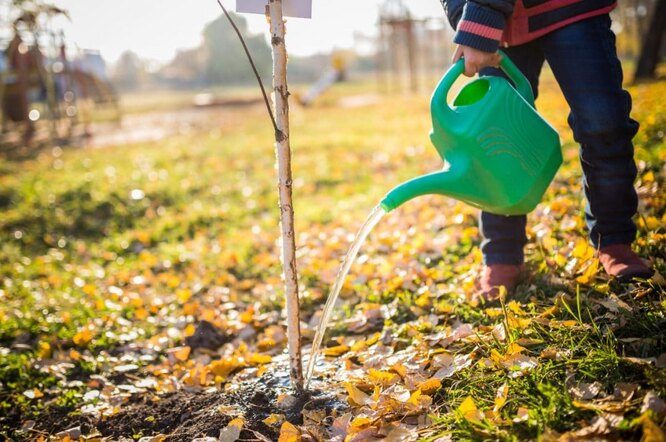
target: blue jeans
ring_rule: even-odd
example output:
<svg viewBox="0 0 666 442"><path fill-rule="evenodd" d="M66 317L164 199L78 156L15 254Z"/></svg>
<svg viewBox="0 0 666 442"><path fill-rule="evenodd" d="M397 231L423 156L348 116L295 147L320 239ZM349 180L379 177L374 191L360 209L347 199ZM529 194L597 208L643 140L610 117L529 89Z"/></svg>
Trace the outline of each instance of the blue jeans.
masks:
<svg viewBox="0 0 666 442"><path fill-rule="evenodd" d="M607 14L574 23L524 45L507 48L505 52L529 80L536 96L538 92L539 77L544 61L548 62L570 108L568 122L580 147L580 159L583 171L583 185L587 202L585 214L591 242L597 248L619 243L630 244L636 237L636 228L632 218L637 212L638 198L633 184L637 175L632 140L638 130L638 123L630 118L631 97L622 87L622 68L616 54L615 36L610 29L611 20ZM502 216L483 212L481 216L482 250L486 264L522 264L524 259L526 216ZM481 75L504 75L498 69L490 68L482 70Z"/></svg>

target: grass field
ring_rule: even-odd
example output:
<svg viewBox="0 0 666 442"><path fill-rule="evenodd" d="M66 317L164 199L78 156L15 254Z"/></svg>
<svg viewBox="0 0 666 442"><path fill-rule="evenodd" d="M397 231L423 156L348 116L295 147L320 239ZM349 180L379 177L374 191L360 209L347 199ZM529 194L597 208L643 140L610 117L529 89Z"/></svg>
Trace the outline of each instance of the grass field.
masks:
<svg viewBox="0 0 666 442"><path fill-rule="evenodd" d="M577 148L566 125L567 107L552 80L546 80L537 106L563 135L566 163L529 223L528 266L532 274L508 303L491 307L472 300L474 273L481 260L475 210L441 197L422 197L386 217L371 236L345 287L335 322L325 342L327 361L319 372L324 388L348 406L310 408L287 424L284 413L252 410L253 399L225 402L224 397L238 395L238 385L274 371L285 348L277 222L276 182L271 128L261 106L235 111L212 123L209 130L152 143L83 150L65 146L50 149L25 162L0 161L0 436L18 440L43 439L60 432L59 439L93 436L187 440L201 436L257 438L365 440L386 436L389 440L576 440L591 439L663 441L666 419L666 296L660 287L666 268L666 141L666 82L630 87L642 129L636 140L641 208L637 249L661 273L652 281L622 287L604 276L585 237ZM295 207L305 344L311 341L319 311L353 235L382 195L397 183L441 166L428 140L430 125L427 95L381 96L377 103L343 109L334 104L346 93L344 88L327 96L320 105L307 109L294 107L292 117ZM200 408L183 407L180 398Z"/></svg>

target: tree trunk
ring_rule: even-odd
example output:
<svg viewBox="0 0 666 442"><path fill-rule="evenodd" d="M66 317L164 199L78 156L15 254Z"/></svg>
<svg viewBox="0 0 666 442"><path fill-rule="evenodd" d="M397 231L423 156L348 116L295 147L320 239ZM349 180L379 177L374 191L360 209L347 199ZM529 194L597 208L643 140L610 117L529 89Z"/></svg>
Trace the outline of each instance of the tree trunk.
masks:
<svg viewBox="0 0 666 442"><path fill-rule="evenodd" d="M658 0L654 8L652 19L648 30L643 39L643 43L634 78L634 80L640 80L654 77L660 56L660 51L664 37L664 32L666 28L666 0Z"/></svg>
<svg viewBox="0 0 666 442"><path fill-rule="evenodd" d="M282 239L282 258L285 286L285 291L287 315L287 330L290 361L290 375L293 387L298 393L304 389L301 350L300 315L297 270L295 252L294 214L292 202L292 185L291 156L289 132L289 116L287 74L287 55L285 43L285 27L282 10L282 0L269 0L268 11L270 22L272 51L273 57L273 80L275 107L275 115L277 127L276 136L276 152L278 163L281 229Z"/></svg>

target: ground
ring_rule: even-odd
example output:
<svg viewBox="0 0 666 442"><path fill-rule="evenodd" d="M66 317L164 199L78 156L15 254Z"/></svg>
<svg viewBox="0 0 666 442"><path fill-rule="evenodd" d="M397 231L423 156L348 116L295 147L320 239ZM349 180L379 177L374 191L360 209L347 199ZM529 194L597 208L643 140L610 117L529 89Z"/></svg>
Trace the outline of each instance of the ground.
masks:
<svg viewBox="0 0 666 442"><path fill-rule="evenodd" d="M502 305L483 305L472 299L474 273L480 263L477 211L444 197L423 197L386 216L369 238L346 283L325 343L326 360L317 367L310 394L297 399L287 387L283 301L278 248L278 215L271 127L260 105L201 114L207 123L170 131L153 141L93 148L52 146L30 160L0 159L0 436L17 440L98 438L184 441L207 436L225 440L369 440L385 437L389 440L663 440L666 421L666 298L663 289L666 260L665 128L666 124L666 82L630 86L635 99L634 115L643 125L636 142L641 202L636 249L660 272L653 280L622 286L604 276L585 237L577 148L566 125L566 106L551 78L546 78L538 106L563 136L565 163L542 203L529 219L528 278ZM427 94L376 96L372 85L342 87L311 109L293 108L294 191L304 339L307 353L326 296L351 239L382 195L397 183L442 166L427 138L430 127ZM363 99L340 101L346 94L365 94Z"/></svg>

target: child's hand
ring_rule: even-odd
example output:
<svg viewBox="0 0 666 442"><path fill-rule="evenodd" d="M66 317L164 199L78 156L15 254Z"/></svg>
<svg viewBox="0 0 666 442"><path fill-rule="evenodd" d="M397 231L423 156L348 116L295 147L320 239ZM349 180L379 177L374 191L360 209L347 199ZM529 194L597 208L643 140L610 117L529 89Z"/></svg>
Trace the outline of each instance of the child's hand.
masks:
<svg viewBox="0 0 666 442"><path fill-rule="evenodd" d="M468 46L458 45L452 59L453 64L463 57L465 61L465 70L464 75L470 77L474 76L476 74L482 69L486 67L498 67L501 59L500 55L497 53L485 52Z"/></svg>

